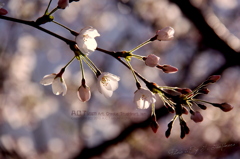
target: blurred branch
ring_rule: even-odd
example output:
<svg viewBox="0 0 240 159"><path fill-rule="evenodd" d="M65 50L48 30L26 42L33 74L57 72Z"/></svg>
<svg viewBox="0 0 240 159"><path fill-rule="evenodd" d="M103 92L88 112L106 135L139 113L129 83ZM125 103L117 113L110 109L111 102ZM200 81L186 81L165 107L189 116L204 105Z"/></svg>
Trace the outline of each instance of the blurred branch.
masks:
<svg viewBox="0 0 240 159"><path fill-rule="evenodd" d="M208 24L205 19L205 18L200 10L194 6L193 6L189 0L184 0L180 1L176 0L170 0L170 2L175 3L180 8L182 12L195 26L199 31L200 32L202 37L202 41L205 45L222 53L224 56L226 60L225 68L226 67L228 67L236 65L240 65L239 61L240 57L240 53L235 51L235 50L228 45L225 41L218 36L215 32Z"/></svg>
<svg viewBox="0 0 240 159"><path fill-rule="evenodd" d="M114 138L110 140L105 141L101 144L92 148L88 148L86 147L72 158L73 159L86 159L90 158L94 156L100 155L106 150L110 147L122 141L128 137L131 133L137 129L145 129L148 127L151 120L151 116L147 119L139 123L134 123L125 128L124 129L119 135ZM164 107L160 107L162 108L156 109L157 118L159 119L167 115L168 113L167 109ZM164 133L163 131L162 133Z"/></svg>

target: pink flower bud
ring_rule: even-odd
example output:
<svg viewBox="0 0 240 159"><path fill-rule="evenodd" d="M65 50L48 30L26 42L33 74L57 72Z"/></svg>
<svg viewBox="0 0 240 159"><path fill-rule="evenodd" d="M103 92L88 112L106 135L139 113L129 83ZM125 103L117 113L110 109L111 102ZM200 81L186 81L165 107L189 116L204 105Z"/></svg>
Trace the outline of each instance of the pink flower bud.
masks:
<svg viewBox="0 0 240 159"><path fill-rule="evenodd" d="M87 86L85 86L81 85L78 90L77 93L78 97L80 101L85 102L89 100L91 96L90 88Z"/></svg>
<svg viewBox="0 0 240 159"><path fill-rule="evenodd" d="M150 67L154 67L158 65L160 59L161 58L153 54L151 54L149 55L145 58L145 64Z"/></svg>
<svg viewBox="0 0 240 159"><path fill-rule="evenodd" d="M157 40L162 41L168 41L172 40L174 36L174 32L175 32L173 28L171 27L166 27L166 28L159 30L156 32L157 38Z"/></svg>
<svg viewBox="0 0 240 159"><path fill-rule="evenodd" d="M177 68L170 65L157 65L158 68L162 69L163 72L168 73L175 73L179 70Z"/></svg>
<svg viewBox="0 0 240 159"><path fill-rule="evenodd" d="M199 114L201 113L197 111L195 112L191 115L191 119L195 122L197 123L198 122L202 122L203 120L203 118L201 114Z"/></svg>
<svg viewBox="0 0 240 159"><path fill-rule="evenodd" d="M58 8L63 9L64 9L68 6L69 2L69 0L59 0L58 3Z"/></svg>

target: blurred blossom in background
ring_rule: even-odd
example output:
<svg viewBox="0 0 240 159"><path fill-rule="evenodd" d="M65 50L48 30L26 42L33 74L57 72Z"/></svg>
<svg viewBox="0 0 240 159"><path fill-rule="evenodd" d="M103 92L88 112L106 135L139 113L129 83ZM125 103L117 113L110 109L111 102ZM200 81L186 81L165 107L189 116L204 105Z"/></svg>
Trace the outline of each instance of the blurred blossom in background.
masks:
<svg viewBox="0 0 240 159"><path fill-rule="evenodd" d="M159 128L156 134L152 132L151 128L136 128L123 139L109 146L99 154L93 155L92 159L143 159L172 158L187 159L204 158L208 159L219 158L240 158L239 148L240 136L240 119L238 115L240 111L240 71L239 66L230 66L224 52L219 51L204 44L203 36L190 20L186 18L176 4L166 0L103 0L99 1L89 0L82 0L78 2L72 2L66 9L57 11L54 15L56 21L65 25L78 32L86 26L94 26L102 36L96 38L99 47L108 50L118 51L129 50L155 35L157 30L170 26L174 28L175 34L173 41L155 41L134 52L143 56L154 54L160 57L160 64L169 64L178 68L178 72L174 74L166 74L155 68L146 67L145 63L137 60L131 60L133 68L149 80L163 85L194 88L210 75L217 73L222 75L222 79L210 87L210 93L203 98L209 101L220 103L227 102L234 106L234 110L226 113L209 105L206 111L199 110L204 119L201 123L195 123L190 119L190 115L183 115L190 129L190 134L183 139L179 137L180 128L178 122L174 124L171 136L166 139L165 134L168 122L172 119L173 113L159 119ZM112 73L120 77L119 86L111 98L106 98L97 91L96 77L85 64L86 81L91 90L91 99L84 103L79 100L76 92L81 83L81 74L78 60L74 61L66 70L63 76L68 87L67 93L64 97L54 95L50 86L44 87L39 83L44 75L58 72L74 55L67 45L61 41L32 27L0 19L0 148L1 156L5 151L14 152L26 159L71 159L85 148L90 149L116 137L128 126L146 120L150 115L151 109L141 110L134 104L133 99L136 88L134 78L128 69L110 56L97 51L93 52L89 57L102 71ZM190 0L191 4L200 10L208 24L221 39L236 52L240 52L240 39L239 15L240 0ZM43 14L48 4L48 0L2 0L4 8L8 10L8 16L28 20L35 20ZM49 23L41 26L72 40L76 39L69 32L53 23ZM162 102L157 97L156 109L163 107ZM51 9L57 5L57 0L52 1Z"/></svg>

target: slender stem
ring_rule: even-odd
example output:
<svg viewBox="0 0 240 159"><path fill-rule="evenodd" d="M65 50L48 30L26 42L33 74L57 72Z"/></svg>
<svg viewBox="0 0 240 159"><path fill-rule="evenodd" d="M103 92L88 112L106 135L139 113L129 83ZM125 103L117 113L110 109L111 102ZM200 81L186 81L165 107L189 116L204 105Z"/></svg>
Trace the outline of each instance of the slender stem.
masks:
<svg viewBox="0 0 240 159"><path fill-rule="evenodd" d="M204 100L196 99L192 99L193 101L206 103L211 104L213 103L205 101Z"/></svg>
<svg viewBox="0 0 240 159"><path fill-rule="evenodd" d="M47 13L49 8L52 1L53 0L50 0L44 14L45 16Z"/></svg>
<svg viewBox="0 0 240 159"><path fill-rule="evenodd" d="M97 77L97 70L90 64L89 63L85 58L82 58L82 59L88 66ZM81 56L82 56L82 55L81 54Z"/></svg>
<svg viewBox="0 0 240 159"><path fill-rule="evenodd" d="M55 8L48 14L49 16L58 10L58 7Z"/></svg>
<svg viewBox="0 0 240 159"><path fill-rule="evenodd" d="M89 63L90 64L94 67L98 74L101 74L101 72L93 62L91 61L87 55L84 54L82 55Z"/></svg>
<svg viewBox="0 0 240 159"><path fill-rule="evenodd" d="M77 56L74 56L63 68L65 69L66 68L70 65L75 58Z"/></svg>
<svg viewBox="0 0 240 159"><path fill-rule="evenodd" d="M71 31L69 32L75 36L79 35L80 34L75 31L67 27L66 26L59 23L53 20L52 22L53 22L58 25L68 30L69 31Z"/></svg>
<svg viewBox="0 0 240 159"><path fill-rule="evenodd" d="M144 60L143 59L144 56L136 55L137 54L132 54L132 57L136 58L140 60Z"/></svg>
<svg viewBox="0 0 240 159"><path fill-rule="evenodd" d="M85 79L84 69L82 61L82 56L80 56L80 61L79 59L80 63L80 67L82 74L82 79Z"/></svg>
<svg viewBox="0 0 240 159"><path fill-rule="evenodd" d="M152 111L151 115L152 115L156 116L155 111L155 105L156 104L152 103Z"/></svg>
<svg viewBox="0 0 240 159"><path fill-rule="evenodd" d="M139 45L135 48L129 51L131 53L146 45L151 42L153 41L148 40L144 42Z"/></svg>
<svg viewBox="0 0 240 159"><path fill-rule="evenodd" d="M125 59L125 60L127 63L129 67L132 72L133 75L136 82L136 84L139 90L140 85L141 86L139 81L136 76L135 72L131 65L129 61Z"/></svg>

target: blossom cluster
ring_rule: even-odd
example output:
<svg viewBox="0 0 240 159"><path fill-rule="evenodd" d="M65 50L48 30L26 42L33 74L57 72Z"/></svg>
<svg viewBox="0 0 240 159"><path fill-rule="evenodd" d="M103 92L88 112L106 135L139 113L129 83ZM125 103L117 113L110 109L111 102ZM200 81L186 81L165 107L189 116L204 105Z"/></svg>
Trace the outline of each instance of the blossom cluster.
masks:
<svg viewBox="0 0 240 159"><path fill-rule="evenodd" d="M180 136L183 139L190 131L185 120L181 115L191 113L190 119L197 123L203 121L203 117L200 112L193 109L193 106L197 106L203 110L207 109L206 103L211 105L220 109L226 113L234 108L229 103L214 103L195 98L200 94L208 94L209 90L207 86L216 82L220 79L220 75L215 75L211 76L194 89L164 86L160 86L153 82L149 81L137 72L134 69L131 64L131 59L135 58L144 63L146 66L162 70L165 73L175 73L179 70L175 67L167 64L160 64L160 57L154 54L150 54L146 56L141 56L137 54L134 54L135 51L148 44L154 41L168 41L173 40L175 32L173 28L169 26L157 31L155 35L131 50L127 51L117 51L119 52L105 50L97 47L97 42L95 38L101 36L96 29L90 26L84 27L78 33L65 26L54 21L53 13L60 9L64 9L69 6L71 2L77 2L80 0L58 0L57 7L50 11L49 10L49 6L52 1L50 0L49 4L43 16L39 17L36 21L27 23L27 25L33 26L54 36L62 40L67 43L74 54L73 58L57 73L48 74L44 76L40 83L45 86L52 85L52 90L55 95L59 95L62 94L63 96L67 94L67 86L63 77L63 75L67 67L71 64L73 60L77 59L79 62L82 75L78 89L76 89L76 94L80 101L85 102L91 100L91 89L87 84L87 80L85 77L83 62L86 63L90 70L93 72L97 79L97 85L98 91L106 97L111 97L113 93L118 87L118 82L120 81L120 77L108 72L101 71L91 60L88 56L96 50L100 51L114 57L117 60L127 67L131 71L135 81L137 89L134 93L134 101L138 109L146 109L151 108L150 126L155 133L157 132L159 125L157 121L157 117L155 111L156 96L159 96L167 110L171 113L175 113L173 119L169 122L167 130L165 133L166 138L170 136L173 124L178 117L181 131ZM71 34L75 36L75 41L70 40L45 29L40 29L40 25L44 24L49 22L53 22L68 30ZM3 3L0 3L0 18L4 18L8 11L3 8ZM145 89L139 81L139 79L146 85ZM21 22L26 24L26 20ZM20 22L19 18L16 22Z"/></svg>

